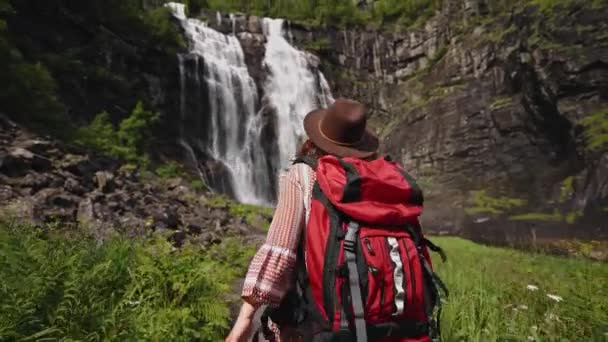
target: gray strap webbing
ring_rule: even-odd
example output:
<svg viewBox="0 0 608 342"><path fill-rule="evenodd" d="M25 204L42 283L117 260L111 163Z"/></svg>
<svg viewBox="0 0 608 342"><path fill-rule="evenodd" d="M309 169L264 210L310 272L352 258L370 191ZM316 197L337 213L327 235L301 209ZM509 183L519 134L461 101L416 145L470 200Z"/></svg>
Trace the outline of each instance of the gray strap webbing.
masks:
<svg viewBox="0 0 608 342"><path fill-rule="evenodd" d="M364 310L361 291L358 271L356 263L356 243L359 230L359 225L355 222L349 222L344 244L345 254L345 260L347 264L350 288L355 324L357 342L367 342L367 334L366 323L364 317Z"/></svg>

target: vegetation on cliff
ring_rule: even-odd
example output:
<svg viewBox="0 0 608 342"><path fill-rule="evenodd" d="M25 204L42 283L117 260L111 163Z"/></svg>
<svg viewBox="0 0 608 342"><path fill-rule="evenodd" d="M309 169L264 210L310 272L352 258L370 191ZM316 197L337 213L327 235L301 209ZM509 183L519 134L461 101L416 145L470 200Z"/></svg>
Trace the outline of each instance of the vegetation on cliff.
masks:
<svg viewBox="0 0 608 342"><path fill-rule="evenodd" d="M428 19L441 4L442 0L378 0L369 5L358 6L356 1L350 0L250 0L246 1L238 0L186 0L192 14L202 9L207 9L225 12L242 12L259 16L278 17L309 24L332 27L346 27L371 25L380 26L387 24L394 24L405 26Z"/></svg>
<svg viewBox="0 0 608 342"><path fill-rule="evenodd" d="M587 140L587 145L589 149L593 151L598 150L605 150L608 146L608 109L599 111L582 119L581 123L586 130L585 133L585 137Z"/></svg>
<svg viewBox="0 0 608 342"><path fill-rule="evenodd" d="M125 45L131 44L144 49L162 49L172 54L186 45L176 25L171 22L171 13L167 7L144 7L141 1L129 0L60 1L0 0L0 83L5 84L0 91L0 110L19 122L57 134L65 133L73 126L68 118L67 111L74 111L72 100L84 91L85 85L94 86L100 99L106 94L105 87L129 92L129 81L123 76L110 70L107 52L114 50L125 50ZM53 32L45 31L44 25L53 25ZM105 60L95 60L101 54ZM91 35L91 38L81 38L82 35ZM94 104L100 100L90 101ZM73 76L77 75L77 82Z"/></svg>
<svg viewBox="0 0 608 342"><path fill-rule="evenodd" d="M0 0L0 82L2 86L0 90L0 112L6 112L25 121L35 122L41 125L54 125L64 109L57 97L55 92L56 84L49 70L42 64L26 60L21 52L14 44L9 32L7 18L14 14L14 10L8 0Z"/></svg>

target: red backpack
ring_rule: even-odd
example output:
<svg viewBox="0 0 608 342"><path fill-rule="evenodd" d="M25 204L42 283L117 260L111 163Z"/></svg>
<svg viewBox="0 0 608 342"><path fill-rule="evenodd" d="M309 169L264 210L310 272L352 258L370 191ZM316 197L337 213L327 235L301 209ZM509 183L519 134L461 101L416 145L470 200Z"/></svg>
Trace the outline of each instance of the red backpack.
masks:
<svg viewBox="0 0 608 342"><path fill-rule="evenodd" d="M427 341L439 337L439 328L434 319L434 307L440 308L439 290L448 291L434 272L427 248L439 252L445 260L445 255L439 248L423 237L419 221L423 206L423 196L414 179L398 164L387 157L369 161L352 158L338 158L334 156L325 156L316 160L312 158L298 159L295 163L305 163L316 170L317 180L314 185L308 220L297 254L296 286L285 296L279 308L268 308L262 316L262 326L268 339L272 340L270 331L266 329L269 318L281 328L289 326L303 336L305 341L380 341L384 342Z"/></svg>

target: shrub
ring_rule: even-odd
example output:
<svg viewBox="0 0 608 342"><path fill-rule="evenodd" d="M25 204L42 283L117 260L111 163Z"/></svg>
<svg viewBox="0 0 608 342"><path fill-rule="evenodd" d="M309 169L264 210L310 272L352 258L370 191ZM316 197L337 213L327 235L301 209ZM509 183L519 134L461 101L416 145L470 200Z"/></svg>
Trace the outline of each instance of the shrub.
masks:
<svg viewBox="0 0 608 342"><path fill-rule="evenodd" d="M159 120L159 114L144 109L142 102L140 101L136 105L130 116L120 122L118 131L111 122L110 115L106 112L99 113L89 125L84 127L79 128L76 140L78 144L92 148L108 155L144 166L147 165L149 159L146 153L150 139L153 125Z"/></svg>
<svg viewBox="0 0 608 342"><path fill-rule="evenodd" d="M185 173L182 166L174 161L170 161L157 167L156 173L160 178L165 179L180 177L184 177Z"/></svg>

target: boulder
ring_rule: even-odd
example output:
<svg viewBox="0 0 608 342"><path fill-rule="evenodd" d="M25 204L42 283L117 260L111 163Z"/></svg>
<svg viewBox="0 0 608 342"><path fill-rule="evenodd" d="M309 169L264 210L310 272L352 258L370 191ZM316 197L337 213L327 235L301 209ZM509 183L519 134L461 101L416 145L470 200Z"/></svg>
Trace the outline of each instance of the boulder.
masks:
<svg viewBox="0 0 608 342"><path fill-rule="evenodd" d="M65 190L71 193L78 195L83 195L86 191L86 190L76 179L72 178L67 178L69 179L66 179L64 184L63 186Z"/></svg>
<svg viewBox="0 0 608 342"><path fill-rule="evenodd" d="M11 147L7 153L0 153L0 172L12 177L17 177L22 176L31 170L35 170L41 172L48 171L52 164L50 160L21 147Z"/></svg>
<svg viewBox="0 0 608 342"><path fill-rule="evenodd" d="M98 190L102 192L107 193L113 190L113 182L114 176L111 172L105 171L96 171L93 179L95 184L96 185Z"/></svg>

